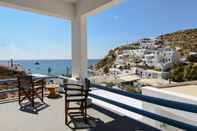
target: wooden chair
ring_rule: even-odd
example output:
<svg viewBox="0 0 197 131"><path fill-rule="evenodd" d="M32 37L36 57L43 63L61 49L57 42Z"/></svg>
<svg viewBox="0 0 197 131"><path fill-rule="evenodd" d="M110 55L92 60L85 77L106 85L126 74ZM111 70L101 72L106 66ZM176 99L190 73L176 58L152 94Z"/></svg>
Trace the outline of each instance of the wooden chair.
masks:
<svg viewBox="0 0 197 131"><path fill-rule="evenodd" d="M84 85L74 84L65 84L65 124L68 124L68 117L71 115L75 115L82 116L86 123L87 121L87 101L90 85L90 81L87 79L85 79L85 87ZM77 106L77 107L72 105L72 108L70 104L74 102L79 104L79 106Z"/></svg>
<svg viewBox="0 0 197 131"><path fill-rule="evenodd" d="M18 78L18 92L19 100L19 104L22 108L23 107L25 106L24 100L25 101L26 99L28 104L30 101L30 105L32 106L32 108L36 110L35 105L35 99L38 98L43 104L44 102L44 80L42 79L33 79L33 77L31 76L21 76L19 77Z"/></svg>

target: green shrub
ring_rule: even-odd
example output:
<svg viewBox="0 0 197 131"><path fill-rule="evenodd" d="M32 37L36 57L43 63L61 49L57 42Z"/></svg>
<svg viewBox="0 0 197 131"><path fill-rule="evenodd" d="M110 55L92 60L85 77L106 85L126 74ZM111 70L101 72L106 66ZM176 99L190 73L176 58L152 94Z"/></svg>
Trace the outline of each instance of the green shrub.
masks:
<svg viewBox="0 0 197 131"><path fill-rule="evenodd" d="M107 66L105 66L103 70L103 71L105 74L109 73L109 67Z"/></svg>
<svg viewBox="0 0 197 131"><path fill-rule="evenodd" d="M176 65L174 65L173 69L172 69L170 77L173 81L179 82L188 81L197 80L197 65L191 63L187 65L180 65L182 64Z"/></svg>

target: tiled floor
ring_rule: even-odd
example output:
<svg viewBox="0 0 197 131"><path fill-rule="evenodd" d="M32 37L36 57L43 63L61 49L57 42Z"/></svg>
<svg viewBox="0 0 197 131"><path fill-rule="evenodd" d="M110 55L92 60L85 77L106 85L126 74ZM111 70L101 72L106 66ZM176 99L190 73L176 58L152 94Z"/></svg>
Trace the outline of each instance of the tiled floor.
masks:
<svg viewBox="0 0 197 131"><path fill-rule="evenodd" d="M19 106L17 102L10 102L12 101L4 102L0 102L0 130L3 131L68 131L75 130L71 128L75 127L76 128L77 127L73 125L73 121L70 125L70 127L64 124L64 101L63 96L62 98L56 99L51 99L45 98L45 102L49 105L44 108L37 113L39 114L35 114L24 111L19 110ZM74 123L76 124L78 128L82 128L79 130L98 131L158 131L158 130L137 121L131 119L127 117L107 110L95 105L91 105L93 106L88 109L89 120L88 124L86 124L82 122L77 122L80 120L78 119L73 119ZM82 129L83 126L86 129Z"/></svg>

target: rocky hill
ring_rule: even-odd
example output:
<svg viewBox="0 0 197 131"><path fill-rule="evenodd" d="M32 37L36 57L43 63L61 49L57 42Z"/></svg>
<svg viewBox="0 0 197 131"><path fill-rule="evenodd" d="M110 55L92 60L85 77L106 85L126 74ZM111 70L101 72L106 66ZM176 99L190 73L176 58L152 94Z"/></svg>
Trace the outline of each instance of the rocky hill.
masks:
<svg viewBox="0 0 197 131"><path fill-rule="evenodd" d="M95 68L97 69L95 70L100 70L101 72L108 73L109 72L109 68L112 66L116 59L117 55L115 52L119 49L113 49L115 50L110 50L108 54L96 64Z"/></svg>
<svg viewBox="0 0 197 131"><path fill-rule="evenodd" d="M169 33L164 35L159 36L158 39L159 39L163 42L167 41L169 42L173 42L175 47L180 47L182 49L182 53L184 53L181 55L186 55L190 52L197 52L197 29L189 29L185 30L179 31L173 33Z"/></svg>
<svg viewBox="0 0 197 131"><path fill-rule="evenodd" d="M178 47L176 48L180 48L181 55L185 57L187 57L190 51L191 52L197 52L197 29L186 29L188 30L183 30L175 32L162 35L159 36L155 38L155 44L158 44L164 46L169 46L173 48ZM109 52L106 56L97 63L95 68L100 71L106 73L108 72L110 67L112 67L115 61L117 56L122 53L123 50L131 49L135 49L139 48L140 42L139 41L124 45L111 50ZM143 41L149 41L152 39L150 38L144 38ZM171 44L168 44L169 43Z"/></svg>

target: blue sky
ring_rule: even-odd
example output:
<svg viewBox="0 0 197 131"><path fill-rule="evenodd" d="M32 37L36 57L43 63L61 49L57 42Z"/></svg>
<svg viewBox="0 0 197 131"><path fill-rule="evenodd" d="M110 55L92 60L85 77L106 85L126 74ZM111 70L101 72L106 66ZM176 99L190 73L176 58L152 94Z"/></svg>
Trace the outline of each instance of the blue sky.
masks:
<svg viewBox="0 0 197 131"><path fill-rule="evenodd" d="M127 0L119 5L104 11L88 18L88 58L102 58L109 50L129 41L134 41L144 37L152 37L179 30L190 28L197 28L197 7L196 9L197 1L195 0ZM68 59L71 57L71 29L69 21L64 20L53 17L36 14L23 11L20 11L3 7L0 7L0 59L8 59L12 58L17 59L61 59L65 58Z"/></svg>

